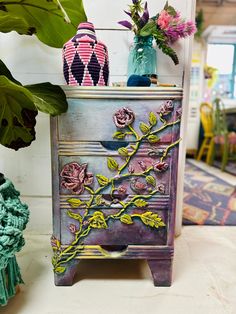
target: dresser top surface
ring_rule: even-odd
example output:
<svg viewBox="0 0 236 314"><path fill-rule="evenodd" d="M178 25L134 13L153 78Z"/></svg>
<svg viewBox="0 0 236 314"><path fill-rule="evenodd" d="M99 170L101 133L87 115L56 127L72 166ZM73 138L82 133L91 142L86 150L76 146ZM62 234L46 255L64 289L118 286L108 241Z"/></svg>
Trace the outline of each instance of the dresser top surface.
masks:
<svg viewBox="0 0 236 314"><path fill-rule="evenodd" d="M119 99L162 99L177 98L179 99L183 97L183 89L179 87L91 87L69 86L61 86L66 94L67 98L86 98L88 99L105 98L112 99L110 98Z"/></svg>

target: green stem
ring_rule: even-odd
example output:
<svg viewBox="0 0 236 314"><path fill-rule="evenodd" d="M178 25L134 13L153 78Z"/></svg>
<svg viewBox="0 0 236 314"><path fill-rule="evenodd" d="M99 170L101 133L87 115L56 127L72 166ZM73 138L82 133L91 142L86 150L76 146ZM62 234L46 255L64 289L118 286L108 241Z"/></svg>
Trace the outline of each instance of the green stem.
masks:
<svg viewBox="0 0 236 314"><path fill-rule="evenodd" d="M137 132L136 132L132 126L133 125L129 125L128 127L132 133L132 135L133 133L137 140L141 139L140 138L140 137Z"/></svg>
<svg viewBox="0 0 236 314"><path fill-rule="evenodd" d="M124 212L125 212L126 209L134 203L134 201L141 198L142 199L149 199L159 191L155 190L153 191L148 195L137 195L132 198L131 201L126 204L125 204L121 202L120 203L123 207L117 214L108 216L107 215L106 220L108 220L112 218L115 219L119 219L120 215Z"/></svg>
<svg viewBox="0 0 236 314"><path fill-rule="evenodd" d="M92 189L87 186L84 186L85 189L90 192L90 194L94 195L95 193Z"/></svg>
<svg viewBox="0 0 236 314"><path fill-rule="evenodd" d="M172 149L173 148L180 143L181 139L179 139L173 143L166 148L163 155L160 160L162 163L163 161L167 156L167 155L171 148Z"/></svg>

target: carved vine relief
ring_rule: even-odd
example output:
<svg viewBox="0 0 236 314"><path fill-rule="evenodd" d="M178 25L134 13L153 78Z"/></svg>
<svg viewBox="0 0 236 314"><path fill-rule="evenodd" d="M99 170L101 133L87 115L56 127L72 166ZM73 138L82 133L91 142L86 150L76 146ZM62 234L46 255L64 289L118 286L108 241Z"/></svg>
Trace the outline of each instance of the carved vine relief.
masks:
<svg viewBox="0 0 236 314"><path fill-rule="evenodd" d="M139 167L140 171L136 171L132 163L139 150L140 146L145 142L149 142L152 148L156 144L161 141L160 135L162 131L180 123L181 115L181 109L176 109L175 120L171 119L174 108L172 101L167 101L162 104L158 113L150 112L148 122L141 122L137 131L133 126L135 119L135 113L130 109L125 107L118 110L113 116L113 120L117 130L113 135L113 139L124 140L128 135L133 137L133 144L127 147L122 147L118 149L118 153L121 157L122 163L118 162L114 157L107 157L107 166L114 175L109 178L101 174L93 174L88 171L89 163L80 164L76 162L65 164L60 174L62 188L68 190L71 194L76 196L67 200L71 208L67 213L69 217L76 221L76 224L70 224L69 229L75 239L68 247L62 248L60 241L53 236L51 242L54 252L52 262L56 273L61 274L65 272L67 263L76 257L84 249L83 240L95 229L108 229L108 223L112 220L119 220L122 224L129 225L135 224L137 219L143 224L150 228L158 229L167 227L161 217L150 210L145 211L139 214L129 214L127 210L132 207L146 209L149 205L148 201L155 195L165 193L165 185L157 182L158 174L169 170L169 165L166 161L169 152L173 147L177 146L180 140L173 142L163 150L156 153L154 148L146 152L152 158L153 162L150 166L139 160ZM112 214L103 214L102 209L111 207L116 204L117 212ZM128 181L130 185L130 189L135 192L129 200L126 200L127 190L127 185L123 184ZM77 197L85 192L89 194L89 200L85 202ZM96 177L99 186L96 190L92 187ZM102 194L105 190L109 196L109 200L105 199ZM158 118L161 122L161 126L157 128L158 122ZM73 209L84 209L79 213Z"/></svg>

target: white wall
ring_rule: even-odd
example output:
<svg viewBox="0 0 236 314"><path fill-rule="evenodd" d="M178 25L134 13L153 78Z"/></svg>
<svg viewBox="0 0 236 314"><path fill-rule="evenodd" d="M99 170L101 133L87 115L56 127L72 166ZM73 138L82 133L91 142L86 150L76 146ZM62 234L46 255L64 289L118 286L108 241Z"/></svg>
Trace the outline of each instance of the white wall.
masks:
<svg viewBox="0 0 236 314"><path fill-rule="evenodd" d="M20 189L23 195L51 196L50 142L49 137L49 120L46 115L40 114L38 118L37 131L37 140L28 148L15 152L0 146L0 172L4 172L6 176L13 180L18 189ZM9 34L0 34L0 44L1 58L7 65L15 77L23 83L28 84L47 81L57 84L64 84L62 72L62 67L61 50L50 48L41 43L34 37L20 36L13 32ZM111 73L110 82L126 80L126 68L129 49L133 36L130 32L124 30L116 22L125 18L125 14L123 11L131 0L121 0L117 1L105 0L84 0L84 5L89 21L93 22L97 31L98 38L104 42L108 47L110 59L110 71ZM175 46L180 59L180 65L174 66L170 58L158 51L158 72L161 83L172 82L182 86L185 68L188 68L190 40L183 40ZM173 0L168 2L181 12L182 16L190 19L193 14L195 6L195 0ZM162 9L166 1L164 0L148 0L150 12L154 14ZM184 88L188 89L187 84Z"/></svg>

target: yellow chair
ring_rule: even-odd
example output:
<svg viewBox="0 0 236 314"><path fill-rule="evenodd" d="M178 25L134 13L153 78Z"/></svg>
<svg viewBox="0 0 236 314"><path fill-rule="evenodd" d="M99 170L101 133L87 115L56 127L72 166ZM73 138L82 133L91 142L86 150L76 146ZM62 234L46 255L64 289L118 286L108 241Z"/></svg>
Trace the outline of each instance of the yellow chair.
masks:
<svg viewBox="0 0 236 314"><path fill-rule="evenodd" d="M199 161L202 159L203 155L206 155L206 161L209 165L211 161L211 157L214 147L214 141L213 143L214 134L213 127L214 129L213 116L213 108L212 104L205 102L201 104L200 109L200 116L204 132L204 138L197 156L197 160Z"/></svg>

